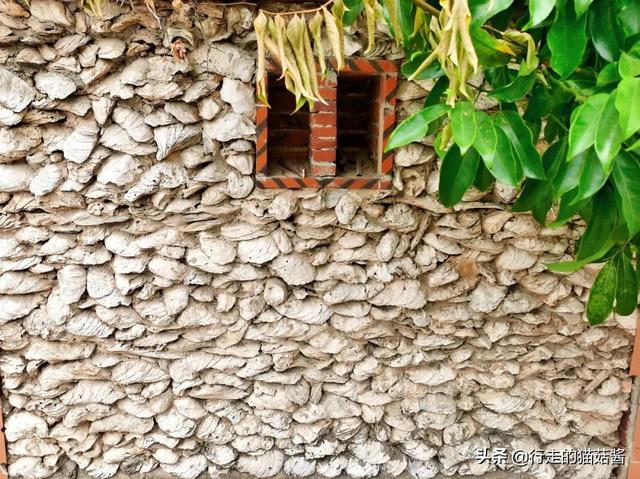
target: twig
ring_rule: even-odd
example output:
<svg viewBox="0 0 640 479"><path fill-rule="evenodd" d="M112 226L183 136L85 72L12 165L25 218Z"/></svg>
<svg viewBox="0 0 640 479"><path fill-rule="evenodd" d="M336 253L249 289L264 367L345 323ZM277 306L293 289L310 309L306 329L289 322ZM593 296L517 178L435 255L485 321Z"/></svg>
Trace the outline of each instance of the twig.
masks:
<svg viewBox="0 0 640 479"><path fill-rule="evenodd" d="M436 16L440 14L440 11L436 8L431 5L424 0L412 0L413 3L417 6L429 13Z"/></svg>

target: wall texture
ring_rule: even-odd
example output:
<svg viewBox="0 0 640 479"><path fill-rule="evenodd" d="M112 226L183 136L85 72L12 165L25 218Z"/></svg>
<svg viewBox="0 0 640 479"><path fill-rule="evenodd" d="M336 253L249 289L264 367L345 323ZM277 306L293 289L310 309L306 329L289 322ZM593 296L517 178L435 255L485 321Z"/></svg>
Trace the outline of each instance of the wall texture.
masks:
<svg viewBox="0 0 640 479"><path fill-rule="evenodd" d="M438 161L427 144L413 144L396 155L395 195L330 191L287 192L253 189L254 132L252 12L248 8L200 5L195 28L161 10L165 28L158 30L151 15L109 2L100 21L76 10L76 2L32 0L30 15L10 0L0 2L0 243L0 372L11 478L132 477L213 477L231 470L262 478L276 474L365 477L407 474L424 479L443 474L479 475L493 468L472 459L477 449L499 447L528 450L619 446L618 428L629 401L630 383L627 373L633 331L618 320L590 329L582 316L590 278L585 272L560 277L545 271L543 264L566 256L573 249L574 227L543 230L530 218L495 206L491 199L509 203L515 192L500 186L487 196L472 194L453 211L436 203ZM513 478L524 472L536 478L609 478L611 466L540 466L512 469ZM400 117L420 106L428 86L404 82L398 92ZM347 37L349 52L361 50L361 34ZM393 48L382 35L377 53L393 57Z"/></svg>

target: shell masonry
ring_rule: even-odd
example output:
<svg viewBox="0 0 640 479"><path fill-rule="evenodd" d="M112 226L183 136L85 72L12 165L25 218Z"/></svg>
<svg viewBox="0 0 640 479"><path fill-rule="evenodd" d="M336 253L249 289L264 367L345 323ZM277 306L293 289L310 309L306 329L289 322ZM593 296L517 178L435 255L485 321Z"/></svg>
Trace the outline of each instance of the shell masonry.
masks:
<svg viewBox="0 0 640 479"><path fill-rule="evenodd" d="M617 318L600 327L588 327L583 317L591 270L562 276L548 273L543 264L569 256L580 225L543 230L532 218L507 211L516 192L499 184L490 195L505 208L472 191L456 209L444 209L437 201L438 161L428 140L397 150L392 193L339 190L267 190L255 188L254 8L199 5L198 28L188 30L161 9L162 30L147 11L132 11L127 2L106 2L101 19L87 15L75 2L32 0L28 11L12 0L1 0L0 11L0 371L10 478L208 478L243 472L248 477L409 477L427 479L439 474L477 476L496 467L473 459L477 449L499 447L521 450L620 447L618 429L628 405L632 381L627 374L636 318ZM509 469L513 477L609 479L613 465L541 465ZM400 119L421 106L431 84L399 81L397 111ZM366 49L366 28L349 27L345 39L349 55ZM400 56L393 41L380 32L373 56L395 60Z"/></svg>

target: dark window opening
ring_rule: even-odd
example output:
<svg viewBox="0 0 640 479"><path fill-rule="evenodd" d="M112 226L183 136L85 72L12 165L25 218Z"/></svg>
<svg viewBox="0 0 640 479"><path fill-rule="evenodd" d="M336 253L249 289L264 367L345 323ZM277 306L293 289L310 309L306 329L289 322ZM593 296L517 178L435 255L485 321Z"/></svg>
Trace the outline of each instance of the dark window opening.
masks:
<svg viewBox="0 0 640 479"><path fill-rule="evenodd" d="M336 176L376 176L376 161L380 153L381 146L380 142L379 125L381 114L381 105L378 101L380 86L379 78L374 76L340 75L338 79L337 94L337 141Z"/></svg>
<svg viewBox="0 0 640 479"><path fill-rule="evenodd" d="M269 154L268 171L269 176L297 176L304 177L309 175L310 171L309 149L310 125L308 108L304 107L292 114L295 109L295 98L285 87L283 78L279 80L277 76L268 76L268 98L271 109L267 118Z"/></svg>

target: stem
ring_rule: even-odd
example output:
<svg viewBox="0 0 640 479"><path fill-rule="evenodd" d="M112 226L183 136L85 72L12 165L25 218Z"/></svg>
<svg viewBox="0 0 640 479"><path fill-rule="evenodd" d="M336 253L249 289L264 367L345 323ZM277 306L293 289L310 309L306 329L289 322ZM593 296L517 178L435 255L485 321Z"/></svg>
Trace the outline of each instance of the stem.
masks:
<svg viewBox="0 0 640 479"><path fill-rule="evenodd" d="M417 6L429 13L433 15L438 16L440 12L439 10L428 3L424 0L412 0L413 3Z"/></svg>

